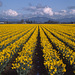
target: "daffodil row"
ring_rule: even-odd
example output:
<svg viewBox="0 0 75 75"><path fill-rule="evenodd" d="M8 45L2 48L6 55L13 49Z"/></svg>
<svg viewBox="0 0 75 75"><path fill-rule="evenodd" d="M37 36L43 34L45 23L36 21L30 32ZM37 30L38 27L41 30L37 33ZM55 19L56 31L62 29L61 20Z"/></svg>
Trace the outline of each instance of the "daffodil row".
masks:
<svg viewBox="0 0 75 75"><path fill-rule="evenodd" d="M59 51L58 52L58 53L62 53L63 57L63 59L66 59L70 65L72 65L75 70L75 52L72 52L74 51L69 48L70 47L65 46L65 44L57 39L57 38L53 36L50 32L45 29L44 30L53 43L54 43ZM60 37L60 36L59 35L59 37Z"/></svg>
<svg viewBox="0 0 75 75"><path fill-rule="evenodd" d="M63 29L62 31L58 28L53 26L49 27L51 26L46 27L50 30L54 31L55 32L56 32L62 36L63 36L68 39L72 41L73 43L75 40L75 38L66 34L63 32L62 33ZM74 33L75 31L73 32L71 33ZM72 28L73 28L73 27L72 26ZM67 28L66 29L67 31ZM70 30L71 30L71 29L70 28Z"/></svg>
<svg viewBox="0 0 75 75"><path fill-rule="evenodd" d="M74 42L69 39L68 39L64 36L62 36L54 31L54 30L48 28L48 30L50 30L54 35L58 37L62 40L68 44L66 45L72 46L70 47L74 48L75 51L75 42Z"/></svg>
<svg viewBox="0 0 75 75"><path fill-rule="evenodd" d="M55 29L56 33L58 31L61 33L63 33L63 35L66 35L64 36L72 39L75 40L75 32L74 34L75 30L75 27L74 29L75 24L71 25L73 24L69 25L71 24L68 25L64 24L59 25L61 24L57 25L50 26L52 25L48 26L47 27L52 30L53 29Z"/></svg>
<svg viewBox="0 0 75 75"><path fill-rule="evenodd" d="M25 28L26 30L24 32L20 33L17 35L12 37L0 43L0 49L1 51L8 46L14 43L16 41L25 35L31 28L28 28L29 27ZM28 29L27 28L28 28Z"/></svg>
<svg viewBox="0 0 75 75"><path fill-rule="evenodd" d="M25 75L23 74L27 75L27 71L28 73L29 71L32 67L32 61L33 63L32 59L32 55L36 46L37 39L38 33L38 26L35 31L26 44L24 44L24 45L21 52L18 52L19 55L14 62L13 64L12 62L12 67L13 65L12 69L16 69L19 74L19 75L23 75L20 73L24 73L22 74Z"/></svg>
<svg viewBox="0 0 75 75"><path fill-rule="evenodd" d="M4 25L0 24L0 38L1 38L15 31L11 31L12 30L10 25L9 26L4 24ZM10 27L9 27L10 26ZM10 29L9 29L10 28Z"/></svg>
<svg viewBox="0 0 75 75"><path fill-rule="evenodd" d="M54 49L53 48L51 44L48 40L42 29L40 27L40 31L41 43L42 48L43 46L43 50L44 56L43 54L44 60L44 64L47 70L48 67L49 73L47 74L52 75L56 75L54 74L58 75L61 74L59 75L63 74L61 75L65 74L63 73L66 72L65 66L66 68L66 66L60 58L56 50Z"/></svg>
<svg viewBox="0 0 75 75"><path fill-rule="evenodd" d="M14 42L14 43L9 46L8 46L0 52L0 73L2 70L2 68L4 68L12 57L13 57L15 53L19 51L19 50L27 40L31 35L33 33L36 26L34 26L34 28L28 32L28 33L23 36L18 40Z"/></svg>
<svg viewBox="0 0 75 75"><path fill-rule="evenodd" d="M12 38L12 37L17 35L23 32L23 30L24 32L26 28L22 29L19 28L19 30L11 30L15 32L11 32L11 34L7 34L6 36L0 38L0 43L5 40ZM2 32L2 34L3 34L3 33Z"/></svg>
<svg viewBox="0 0 75 75"><path fill-rule="evenodd" d="M71 37L74 38L75 38L74 35L75 37L74 31L75 33L75 24L55 24L53 25L44 25L46 26L53 29L57 29L55 30L58 31L62 32L67 35L69 35L70 39Z"/></svg>
<svg viewBox="0 0 75 75"><path fill-rule="evenodd" d="M24 26L21 24L22 25L15 24L17 25L13 24L14 25L10 24L0 24L0 38L4 37L13 33L17 31L22 30Z"/></svg>

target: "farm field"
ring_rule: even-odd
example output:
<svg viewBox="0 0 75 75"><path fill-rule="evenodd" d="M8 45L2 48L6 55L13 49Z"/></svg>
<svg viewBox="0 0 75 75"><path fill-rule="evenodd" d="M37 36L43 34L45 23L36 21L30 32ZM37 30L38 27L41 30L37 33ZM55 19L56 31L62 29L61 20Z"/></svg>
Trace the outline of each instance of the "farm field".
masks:
<svg viewBox="0 0 75 75"><path fill-rule="evenodd" d="M75 24L0 24L0 75L75 75Z"/></svg>

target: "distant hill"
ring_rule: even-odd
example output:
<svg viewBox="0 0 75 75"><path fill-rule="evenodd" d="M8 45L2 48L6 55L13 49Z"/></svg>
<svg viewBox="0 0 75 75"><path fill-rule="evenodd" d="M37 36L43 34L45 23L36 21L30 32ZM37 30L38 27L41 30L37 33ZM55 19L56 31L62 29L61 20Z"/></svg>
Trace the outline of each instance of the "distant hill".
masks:
<svg viewBox="0 0 75 75"><path fill-rule="evenodd" d="M46 22L50 20L50 21L54 21L63 22L75 22L75 18L67 18L59 19L55 19L44 17L31 17L33 18L25 19L26 20L39 22Z"/></svg>
<svg viewBox="0 0 75 75"><path fill-rule="evenodd" d="M43 22L50 21L48 20L55 21L53 19L45 17L31 17L33 18L24 19L26 20L39 22Z"/></svg>
<svg viewBox="0 0 75 75"><path fill-rule="evenodd" d="M11 21L9 22L16 21L14 22L19 21L21 20L16 19L10 19L0 18L0 21Z"/></svg>
<svg viewBox="0 0 75 75"><path fill-rule="evenodd" d="M65 18L61 19L57 19L56 21L63 22L75 22L75 18Z"/></svg>
<svg viewBox="0 0 75 75"><path fill-rule="evenodd" d="M55 19L44 17L31 17L33 18L24 19L24 21L30 20L28 21L34 21L40 23L40 22L43 23L49 21L49 20L52 21L65 22L75 22L75 18L71 17L73 18L67 18L59 19ZM0 18L0 21L6 21L13 22L22 21L19 19L10 19Z"/></svg>

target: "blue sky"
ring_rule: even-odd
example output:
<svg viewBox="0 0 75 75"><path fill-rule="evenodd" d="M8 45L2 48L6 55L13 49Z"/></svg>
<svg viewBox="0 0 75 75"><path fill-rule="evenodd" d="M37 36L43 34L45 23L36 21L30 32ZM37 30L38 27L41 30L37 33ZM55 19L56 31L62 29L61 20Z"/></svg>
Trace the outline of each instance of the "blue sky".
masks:
<svg viewBox="0 0 75 75"><path fill-rule="evenodd" d="M69 16L71 17L72 15L74 18L75 14L75 0L0 0L0 17L4 17L9 18L7 17L14 18L16 17L21 18L25 18L31 16L29 17L38 16L47 16L53 18L57 18L58 16L62 17Z"/></svg>

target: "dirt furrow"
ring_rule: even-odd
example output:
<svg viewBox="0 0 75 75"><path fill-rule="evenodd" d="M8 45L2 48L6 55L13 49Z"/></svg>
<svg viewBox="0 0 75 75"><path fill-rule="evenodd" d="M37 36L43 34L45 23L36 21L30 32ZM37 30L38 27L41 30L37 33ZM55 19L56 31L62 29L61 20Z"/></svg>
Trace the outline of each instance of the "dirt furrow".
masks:
<svg viewBox="0 0 75 75"><path fill-rule="evenodd" d="M58 37L53 33L47 29L46 28L44 28L48 31L55 37L60 41L62 42L71 49L75 52L74 48L64 41L60 38Z"/></svg>
<svg viewBox="0 0 75 75"><path fill-rule="evenodd" d="M12 68L12 64L19 55L18 56L18 52L21 52L23 47L23 44L20 49L20 51L19 51L15 54L14 55L7 64L7 66L6 66L1 74L2 75L18 75L16 69L12 69L11 66ZM29 37L24 44L28 41L36 29L36 27Z"/></svg>
<svg viewBox="0 0 75 75"><path fill-rule="evenodd" d="M32 58L33 62L33 67L29 74L27 75L48 75L48 73L43 63L44 63L43 53L42 49L44 48L42 48L40 42L41 44L40 40L41 36L40 38L40 30L38 26L38 33L37 42L36 49L34 51L33 56L33 60Z"/></svg>
<svg viewBox="0 0 75 75"><path fill-rule="evenodd" d="M64 75L74 75L72 66L70 65L66 59L63 59L63 54L61 53L57 54L59 55L60 59L62 59L63 63L66 64L66 71ZM44 32L48 39L51 44L52 44L53 48L54 49L58 52L59 51L56 46L51 40L49 36L48 38L48 36L44 30L43 29L42 27L42 29Z"/></svg>

